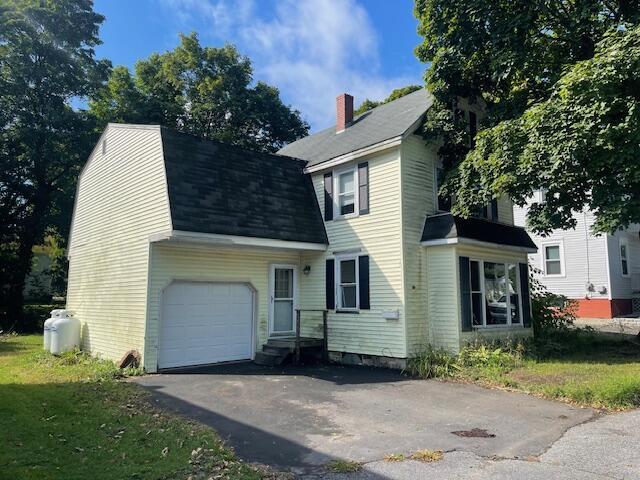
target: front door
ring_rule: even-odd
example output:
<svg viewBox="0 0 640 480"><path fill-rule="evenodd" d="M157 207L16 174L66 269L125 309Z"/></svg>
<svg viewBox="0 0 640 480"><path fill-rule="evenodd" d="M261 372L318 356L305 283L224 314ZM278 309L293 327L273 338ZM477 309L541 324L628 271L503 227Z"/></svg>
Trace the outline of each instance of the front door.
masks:
<svg viewBox="0 0 640 480"><path fill-rule="evenodd" d="M295 313L294 309L296 293L295 291L296 273L296 267L291 265L272 265L270 271L270 334L273 336L285 336L295 334L295 328L294 317Z"/></svg>

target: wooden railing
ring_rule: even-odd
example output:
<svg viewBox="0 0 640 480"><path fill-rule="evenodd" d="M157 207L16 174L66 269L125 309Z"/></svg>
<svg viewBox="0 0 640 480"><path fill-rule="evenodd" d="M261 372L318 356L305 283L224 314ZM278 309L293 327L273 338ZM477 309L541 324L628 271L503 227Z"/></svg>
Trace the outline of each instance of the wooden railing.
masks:
<svg viewBox="0 0 640 480"><path fill-rule="evenodd" d="M301 334L301 312L318 312L322 313L322 339L323 343L322 354L322 358L323 362L328 362L328 335L327 314L327 310L321 309L296 309L295 335L294 358L294 362L297 366L300 362L302 337Z"/></svg>

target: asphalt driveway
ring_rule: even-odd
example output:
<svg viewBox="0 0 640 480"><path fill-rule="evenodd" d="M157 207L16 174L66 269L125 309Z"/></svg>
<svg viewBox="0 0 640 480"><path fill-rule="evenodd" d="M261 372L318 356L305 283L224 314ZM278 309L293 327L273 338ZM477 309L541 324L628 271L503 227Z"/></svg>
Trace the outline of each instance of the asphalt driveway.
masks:
<svg viewBox="0 0 640 480"><path fill-rule="evenodd" d="M152 391L159 404L211 426L236 449L239 456L247 461L263 463L301 473L319 472L328 461L339 458L367 462L379 460L392 453L407 454L418 449L468 452L483 458L491 457L524 459L542 454L569 428L593 418L594 410L578 408L517 393L485 389L471 385L410 379L393 371L360 367L323 366L271 368L245 364L234 364L139 377L135 381ZM459 436L451 432L468 432L474 429L486 430L488 437Z"/></svg>

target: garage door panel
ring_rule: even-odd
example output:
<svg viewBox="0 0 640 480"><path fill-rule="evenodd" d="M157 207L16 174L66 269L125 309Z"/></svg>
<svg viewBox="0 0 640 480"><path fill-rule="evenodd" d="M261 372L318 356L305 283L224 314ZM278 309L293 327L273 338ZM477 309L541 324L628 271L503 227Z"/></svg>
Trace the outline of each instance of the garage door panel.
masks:
<svg viewBox="0 0 640 480"><path fill-rule="evenodd" d="M253 294L247 285L240 284L177 282L168 287L163 294L163 305L160 330L159 368L168 368L236 360L245 360L251 358L253 350L252 334L253 330Z"/></svg>

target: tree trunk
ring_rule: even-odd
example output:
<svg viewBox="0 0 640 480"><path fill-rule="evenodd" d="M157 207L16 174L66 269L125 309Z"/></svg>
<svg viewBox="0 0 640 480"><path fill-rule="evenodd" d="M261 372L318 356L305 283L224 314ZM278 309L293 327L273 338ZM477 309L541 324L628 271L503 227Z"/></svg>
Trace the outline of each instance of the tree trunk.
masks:
<svg viewBox="0 0 640 480"><path fill-rule="evenodd" d="M43 221L49 205L49 193L48 189L44 189L37 194L38 201L34 202L33 210L30 216L25 219L19 237L19 244L17 253L17 257L8 291L7 308L8 320L10 325L16 325L17 330L21 330L24 325L24 290L27 277L31 270L33 255L33 248L44 233Z"/></svg>

